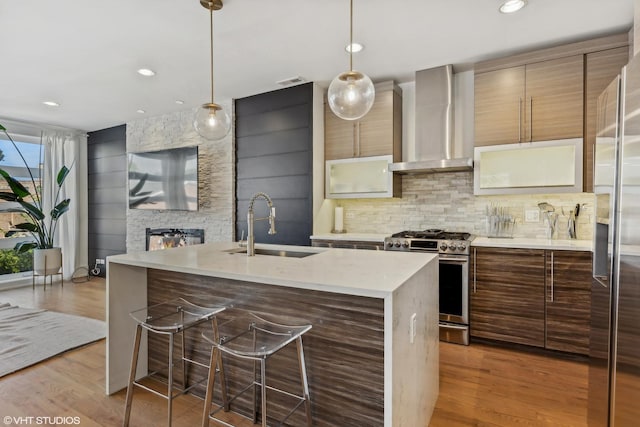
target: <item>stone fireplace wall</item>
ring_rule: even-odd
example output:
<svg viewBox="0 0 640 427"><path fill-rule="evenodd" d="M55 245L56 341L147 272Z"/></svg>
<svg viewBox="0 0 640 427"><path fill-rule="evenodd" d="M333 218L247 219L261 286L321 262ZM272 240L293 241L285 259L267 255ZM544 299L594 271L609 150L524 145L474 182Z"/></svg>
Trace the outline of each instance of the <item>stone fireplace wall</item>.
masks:
<svg viewBox="0 0 640 427"><path fill-rule="evenodd" d="M199 212L126 209L126 225L127 235L126 242L127 252L145 251L145 228L200 228L205 230L205 242L232 240L235 219L233 178L235 161L232 132L221 141L214 142L206 141L195 132L192 125L195 109L138 120L127 123L126 153L192 146L199 146ZM232 111L232 101L221 103L228 112Z"/></svg>

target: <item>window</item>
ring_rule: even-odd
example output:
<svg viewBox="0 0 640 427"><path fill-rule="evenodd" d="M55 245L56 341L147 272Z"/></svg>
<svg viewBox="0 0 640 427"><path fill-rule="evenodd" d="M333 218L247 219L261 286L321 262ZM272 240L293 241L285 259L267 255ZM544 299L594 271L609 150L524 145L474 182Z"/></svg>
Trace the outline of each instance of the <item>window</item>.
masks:
<svg viewBox="0 0 640 427"><path fill-rule="evenodd" d="M9 140L0 139L0 168L4 170L19 181L33 193L34 188L29 173L33 176L36 185L40 186L40 173L43 156L42 146L38 143L13 139L28 165L28 170L17 150ZM0 212L0 276L4 275L32 271L32 256L31 251L19 254L12 249L18 241L30 239L30 234L15 229L14 225L27 221L27 217L20 213ZM0 207L3 211L16 203L0 200ZM4 179L0 179L0 191L8 191L8 185Z"/></svg>

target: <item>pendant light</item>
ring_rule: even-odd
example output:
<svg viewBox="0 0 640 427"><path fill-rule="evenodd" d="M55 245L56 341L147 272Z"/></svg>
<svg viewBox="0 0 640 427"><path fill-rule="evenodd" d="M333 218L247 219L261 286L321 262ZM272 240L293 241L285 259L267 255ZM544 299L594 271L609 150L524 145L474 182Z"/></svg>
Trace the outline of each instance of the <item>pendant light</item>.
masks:
<svg viewBox="0 0 640 427"><path fill-rule="evenodd" d="M372 107L375 97L375 88L370 78L363 73L353 70L353 49L349 49L349 71L340 74L334 78L329 87L327 96L330 108L338 117L347 120L357 120L364 116ZM350 0L350 42L349 46L353 46L353 0Z"/></svg>
<svg viewBox="0 0 640 427"><path fill-rule="evenodd" d="M222 0L200 0L200 4L210 11L210 56L211 78L211 102L203 104L196 113L194 121L194 128L204 139L215 141L222 139L229 133L231 122L229 116L222 107L214 102L214 79L213 56L213 14L214 10L220 10L223 6Z"/></svg>

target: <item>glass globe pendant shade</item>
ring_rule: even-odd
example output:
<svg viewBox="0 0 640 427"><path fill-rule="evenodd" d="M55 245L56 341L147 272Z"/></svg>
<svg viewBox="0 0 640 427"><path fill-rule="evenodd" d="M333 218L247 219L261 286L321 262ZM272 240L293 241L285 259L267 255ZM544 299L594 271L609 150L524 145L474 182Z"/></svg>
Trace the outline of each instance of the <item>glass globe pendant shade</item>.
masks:
<svg viewBox="0 0 640 427"><path fill-rule="evenodd" d="M222 107L214 103L208 103L202 105L197 111L194 120L194 127L199 135L208 140L215 141L223 139L230 132L231 122L230 117Z"/></svg>
<svg viewBox="0 0 640 427"><path fill-rule="evenodd" d="M361 118L369 112L375 100L375 88L370 78L366 75L357 71L348 71L341 74L334 78L329 87L327 96L330 108L340 118L347 120L356 120Z"/></svg>

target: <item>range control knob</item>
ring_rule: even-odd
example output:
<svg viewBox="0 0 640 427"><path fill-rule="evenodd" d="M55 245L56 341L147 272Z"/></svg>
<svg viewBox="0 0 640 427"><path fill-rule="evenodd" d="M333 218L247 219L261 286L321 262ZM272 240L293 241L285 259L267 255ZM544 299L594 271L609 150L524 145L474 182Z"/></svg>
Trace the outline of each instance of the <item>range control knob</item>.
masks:
<svg viewBox="0 0 640 427"><path fill-rule="evenodd" d="M401 244L400 241L396 241L395 243L395 247L398 248L402 245Z"/></svg>
<svg viewBox="0 0 640 427"><path fill-rule="evenodd" d="M464 243L460 243L458 246L458 248L460 251L464 251L466 249L466 245Z"/></svg>
<svg viewBox="0 0 640 427"><path fill-rule="evenodd" d="M409 242L405 240L402 244L403 247L405 248L409 248Z"/></svg>
<svg viewBox="0 0 640 427"><path fill-rule="evenodd" d="M448 246L450 250L455 250L457 248L455 244L454 243L450 243Z"/></svg>
<svg viewBox="0 0 640 427"><path fill-rule="evenodd" d="M442 243L440 246L440 250L445 251L446 251L448 246L447 245L446 243Z"/></svg>
<svg viewBox="0 0 640 427"><path fill-rule="evenodd" d="M387 247L391 248L392 246L393 248L393 241L389 241L388 243L387 241Z"/></svg>

